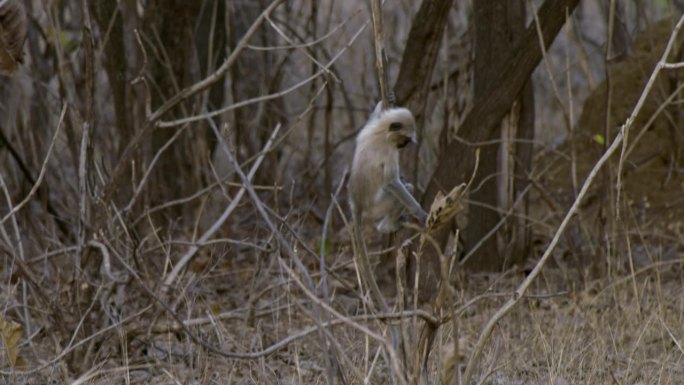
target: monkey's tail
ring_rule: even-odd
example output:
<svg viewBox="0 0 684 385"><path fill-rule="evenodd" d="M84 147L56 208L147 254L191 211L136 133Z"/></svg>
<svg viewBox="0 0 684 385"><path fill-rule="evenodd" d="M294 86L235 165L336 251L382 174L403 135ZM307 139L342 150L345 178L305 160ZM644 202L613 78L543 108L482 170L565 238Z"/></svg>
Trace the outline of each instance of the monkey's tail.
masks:
<svg viewBox="0 0 684 385"><path fill-rule="evenodd" d="M362 223L358 215L354 215L353 222L354 222L353 229L354 227L352 245L360 276L362 283L366 285L370 290L371 295L370 302L372 311L376 311L376 305L384 314L390 314L390 309L381 292L373 275L366 244L363 236ZM390 325L390 331L393 349L398 352L399 350L400 334L397 325Z"/></svg>
<svg viewBox="0 0 684 385"><path fill-rule="evenodd" d="M362 282L370 291L371 295L371 299L370 303L374 312L378 306L382 312L389 313L389 307L382 294L373 275L366 245L362 230L362 224L357 215L354 215L354 231L353 240L354 256L356 260Z"/></svg>

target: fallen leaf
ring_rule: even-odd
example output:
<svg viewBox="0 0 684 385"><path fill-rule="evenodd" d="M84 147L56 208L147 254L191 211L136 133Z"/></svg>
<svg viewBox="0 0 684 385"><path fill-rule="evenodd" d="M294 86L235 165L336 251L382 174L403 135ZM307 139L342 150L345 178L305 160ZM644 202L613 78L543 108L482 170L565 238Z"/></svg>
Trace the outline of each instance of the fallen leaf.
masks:
<svg viewBox="0 0 684 385"><path fill-rule="evenodd" d="M23 334L23 328L20 324L13 321L0 318L0 333L10 366L15 367L18 358L19 348L18 350L19 341Z"/></svg>

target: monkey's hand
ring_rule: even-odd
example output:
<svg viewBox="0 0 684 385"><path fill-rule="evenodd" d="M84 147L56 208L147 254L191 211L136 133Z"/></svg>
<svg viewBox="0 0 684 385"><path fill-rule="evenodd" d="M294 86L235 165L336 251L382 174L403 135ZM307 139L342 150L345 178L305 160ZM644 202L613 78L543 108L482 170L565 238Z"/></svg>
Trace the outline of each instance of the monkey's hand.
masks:
<svg viewBox="0 0 684 385"><path fill-rule="evenodd" d="M427 214L406 188L399 178L395 178L387 184L384 188L387 191L399 201L408 211L415 218L423 225L424 225L427 218Z"/></svg>
<svg viewBox="0 0 684 385"><path fill-rule="evenodd" d="M390 92L389 90L388 100L390 107L394 107L395 106L397 101L395 92L392 89Z"/></svg>

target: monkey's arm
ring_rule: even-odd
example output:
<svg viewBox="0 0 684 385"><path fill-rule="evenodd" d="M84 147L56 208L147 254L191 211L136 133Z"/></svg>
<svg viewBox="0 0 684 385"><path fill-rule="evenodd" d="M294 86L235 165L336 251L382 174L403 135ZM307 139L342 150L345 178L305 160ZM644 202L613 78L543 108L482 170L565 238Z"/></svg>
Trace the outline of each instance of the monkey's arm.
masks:
<svg viewBox="0 0 684 385"><path fill-rule="evenodd" d="M395 178L388 183L384 188L388 192L402 203L402 204L409 212L415 218L422 224L424 224L427 218L427 214L406 188L399 178Z"/></svg>

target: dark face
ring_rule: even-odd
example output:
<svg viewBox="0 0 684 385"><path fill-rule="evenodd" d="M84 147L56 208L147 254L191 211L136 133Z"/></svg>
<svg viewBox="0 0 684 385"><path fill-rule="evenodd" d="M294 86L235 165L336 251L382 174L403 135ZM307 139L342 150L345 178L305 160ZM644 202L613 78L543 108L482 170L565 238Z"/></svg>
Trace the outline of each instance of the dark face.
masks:
<svg viewBox="0 0 684 385"><path fill-rule="evenodd" d="M397 148L401 149L408 145L410 142L411 144L411 139L407 137L403 136L405 137L401 137L397 142Z"/></svg>
<svg viewBox="0 0 684 385"><path fill-rule="evenodd" d="M391 141L395 143L398 150L403 148L413 141L411 137L406 134L410 131L409 127L408 127L403 124L399 122L395 122L390 124L389 129L390 133L394 133L391 136Z"/></svg>

